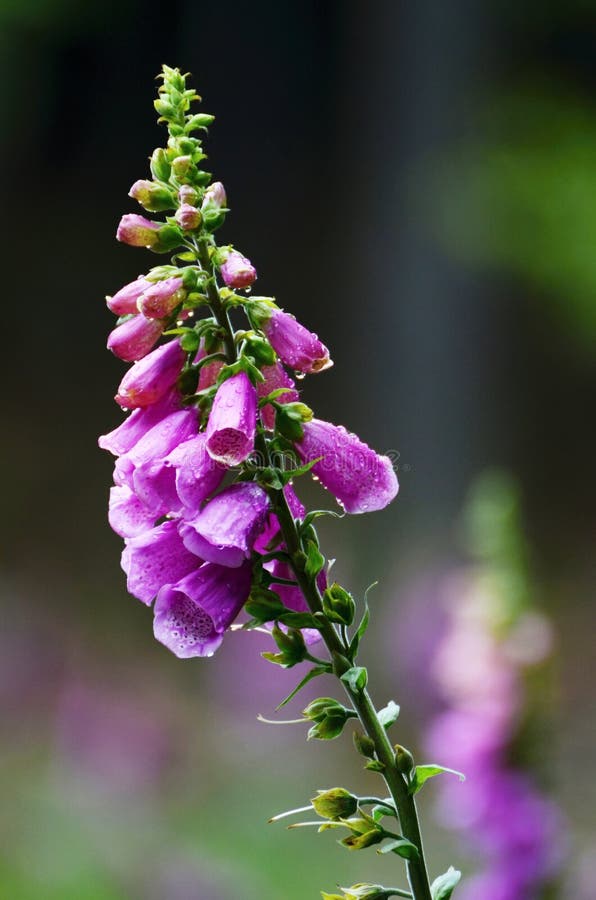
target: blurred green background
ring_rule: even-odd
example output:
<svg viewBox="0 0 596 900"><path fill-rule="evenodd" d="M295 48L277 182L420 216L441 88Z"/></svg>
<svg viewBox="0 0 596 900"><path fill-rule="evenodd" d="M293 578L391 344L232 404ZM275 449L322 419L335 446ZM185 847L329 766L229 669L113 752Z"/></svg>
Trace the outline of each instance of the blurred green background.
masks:
<svg viewBox="0 0 596 900"><path fill-rule="evenodd" d="M344 423L382 451L399 450L400 498L383 513L322 525L326 555L338 557L337 575L357 593L378 577L368 655L378 696L402 703L400 741L416 746L425 725L423 708L399 658L400 609L412 580L462 559L457 526L470 486L487 467L504 467L519 485L537 603L555 621L555 662L547 694L538 699L545 730L536 751L548 785L567 815L571 841L560 897L583 897L595 877L588 860L596 845L596 786L588 778L596 749L591 698L596 520L594 465L596 366L596 4L592 0L405 2L382 0L171 2L40 0L0 1L5 271L2 548L0 896L16 900L114 900L127 897L166 900L300 900L357 880L393 880L394 860L342 851L331 836L264 825L270 814L306 802L316 789L342 783L369 791L347 738L330 745L304 744L302 726L276 728L258 724L296 680L259 659L263 638L233 633L212 661L179 662L153 641L149 611L127 595L119 563L120 544L104 517L112 462L96 448L96 436L117 425L120 413L111 399L124 367L104 349L111 318L102 300L154 262L113 240L119 216L135 209L126 194L133 181L147 176L147 155L164 139L151 107L161 62L191 70L207 111L217 115L207 146L213 172L226 186L232 213L222 235L251 257L259 272L258 293L270 294L315 330L331 348L336 367L304 385L304 395L322 417ZM460 847L433 825L427 841L434 869L460 860ZM422 810L431 823L431 787ZM323 502L313 485L302 496Z"/></svg>

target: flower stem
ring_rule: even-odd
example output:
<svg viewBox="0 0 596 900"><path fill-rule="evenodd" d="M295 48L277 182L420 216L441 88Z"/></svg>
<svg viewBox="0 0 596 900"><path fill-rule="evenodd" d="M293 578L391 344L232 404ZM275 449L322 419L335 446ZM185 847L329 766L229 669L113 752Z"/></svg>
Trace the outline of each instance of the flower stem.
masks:
<svg viewBox="0 0 596 900"><path fill-rule="evenodd" d="M409 792L405 779L397 768L395 755L385 729L381 723L368 691L354 691L342 681L343 686L368 736L373 740L377 757L384 766L383 776L396 805L403 835L417 847L417 858L407 861L408 880L415 900L432 900L418 816L414 798ZM298 582L309 607L313 613L322 610L321 596L316 581L306 575L298 530L282 491L272 491L271 495ZM345 657L347 649L333 625L328 621L321 621L320 629L322 637L334 661L334 671L338 678L350 667L347 659L344 665L337 660Z"/></svg>
<svg viewBox="0 0 596 900"><path fill-rule="evenodd" d="M382 774L396 806L403 835L417 848L417 857L406 861L408 879L414 900L432 900L415 800L409 792L405 779L397 767L395 753L367 690L355 691L342 681L343 686L364 729L373 742L377 757L384 767ZM269 494L278 518L292 569L309 608L313 613L322 612L322 598L315 579L308 576L305 570L305 559L298 530L283 491L270 488ZM196 245L196 254L201 267L208 275L206 290L210 308L224 335L223 340L227 358L230 363L236 362L237 354L231 322L219 296L214 268L209 254L208 239L200 237ZM319 630L334 663L334 672L339 679L351 666L346 656L349 652L345 636L341 636L330 621L321 617ZM267 466L269 455L266 438L262 432L257 437L258 448Z"/></svg>

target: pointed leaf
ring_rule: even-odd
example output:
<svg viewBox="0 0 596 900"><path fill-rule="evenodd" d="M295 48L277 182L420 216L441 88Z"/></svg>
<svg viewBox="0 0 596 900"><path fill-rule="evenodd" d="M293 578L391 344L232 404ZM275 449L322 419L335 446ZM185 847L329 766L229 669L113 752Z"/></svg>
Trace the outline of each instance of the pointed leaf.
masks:
<svg viewBox="0 0 596 900"><path fill-rule="evenodd" d="M430 764L428 765L420 765L415 768L410 781L409 789L409 793L413 795L418 792L429 779L443 773L452 774L458 777L461 782L465 781L465 775L458 771L437 765Z"/></svg>
<svg viewBox="0 0 596 900"><path fill-rule="evenodd" d="M381 854L385 854L390 852L394 852L401 857L408 860L416 859L419 855L418 850L414 844L405 838L401 837L390 841L377 850L377 853Z"/></svg>
<svg viewBox="0 0 596 900"><path fill-rule="evenodd" d="M352 639L349 650L351 658L355 659L361 639L365 633L368 627L370 619L370 613L367 601L365 600L365 610L357 630Z"/></svg>
<svg viewBox="0 0 596 900"><path fill-rule="evenodd" d="M311 669L298 684L280 703L276 708L276 711L280 709L284 706L308 683L317 676L328 673L331 669L327 666L318 666Z"/></svg>

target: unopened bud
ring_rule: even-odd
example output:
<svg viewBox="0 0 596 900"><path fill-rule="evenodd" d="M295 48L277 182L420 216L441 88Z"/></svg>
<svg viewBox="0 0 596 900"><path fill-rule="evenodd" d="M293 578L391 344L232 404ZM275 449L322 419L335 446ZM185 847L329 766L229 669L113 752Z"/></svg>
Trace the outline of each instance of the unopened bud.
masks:
<svg viewBox="0 0 596 900"><path fill-rule="evenodd" d="M247 338L244 348L244 353L254 359L257 366L272 365L276 359L276 355L268 341L257 335Z"/></svg>
<svg viewBox="0 0 596 900"><path fill-rule="evenodd" d="M175 205L172 192L164 186L148 180L138 180L132 186L129 192L129 196L136 200L147 210L151 212L159 212L173 209Z"/></svg>
<svg viewBox="0 0 596 900"><path fill-rule="evenodd" d="M330 621L348 626L353 622L355 611L355 603L353 598L349 592L336 583L334 583L324 591L323 598L323 611Z"/></svg>
<svg viewBox="0 0 596 900"><path fill-rule="evenodd" d="M333 819L346 818L353 815L357 811L359 799L343 788L334 788L326 791L319 791L317 796L311 799L311 804L319 816L329 819Z"/></svg>
<svg viewBox="0 0 596 900"><path fill-rule="evenodd" d="M182 278L174 277L159 281L150 285L138 300L138 310L149 318L163 319L170 315L183 300L185 293L182 289Z"/></svg>
<svg viewBox="0 0 596 900"><path fill-rule="evenodd" d="M203 199L201 208L203 211L208 207L218 210L226 206L227 202L226 192L222 183L220 182L214 182L206 191Z"/></svg>
<svg viewBox="0 0 596 900"><path fill-rule="evenodd" d="M192 231L199 227L202 220L202 216L200 211L192 205L185 203L183 203L176 212L175 219L184 231Z"/></svg>
<svg viewBox="0 0 596 900"><path fill-rule="evenodd" d="M151 221L140 215L134 214L127 214L122 217L117 230L117 240L132 246L152 248L158 244L159 240L158 232L162 226L160 223Z"/></svg>
<svg viewBox="0 0 596 900"><path fill-rule="evenodd" d="M162 148L156 148L153 153L150 162L151 174L157 179L161 181L167 182L170 176L171 170L171 166L166 154L166 151Z"/></svg>
<svg viewBox="0 0 596 900"><path fill-rule="evenodd" d="M182 155L184 156L179 156L173 160L171 164L173 172L177 178L185 177L189 172L193 166L192 160L190 155Z"/></svg>
<svg viewBox="0 0 596 900"><path fill-rule="evenodd" d="M414 767L414 760L412 754L404 747L400 745L395 745L396 763L397 767L401 774L409 775Z"/></svg>
<svg viewBox="0 0 596 900"><path fill-rule="evenodd" d="M240 253L236 251L230 251L221 267L220 271L225 284L232 289L240 289L248 287L255 281L257 274L255 269L249 260Z"/></svg>
<svg viewBox="0 0 596 900"><path fill-rule="evenodd" d="M190 185L185 184L181 186L178 192L178 198L181 204L188 204L192 206L196 205L198 198L198 192Z"/></svg>

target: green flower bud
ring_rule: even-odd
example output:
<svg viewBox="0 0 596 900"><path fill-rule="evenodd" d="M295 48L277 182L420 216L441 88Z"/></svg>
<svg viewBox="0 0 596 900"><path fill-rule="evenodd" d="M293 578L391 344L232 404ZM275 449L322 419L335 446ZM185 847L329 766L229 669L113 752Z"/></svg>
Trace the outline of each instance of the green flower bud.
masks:
<svg viewBox="0 0 596 900"><path fill-rule="evenodd" d="M351 850L361 850L378 843L383 840L383 830L373 828L363 833L354 833L340 841L342 845Z"/></svg>
<svg viewBox="0 0 596 900"><path fill-rule="evenodd" d="M301 441L303 434L302 423L310 421L313 416L312 410L305 404L298 402L292 402L280 406L276 412L275 426L277 431L284 437L291 441Z"/></svg>
<svg viewBox="0 0 596 900"><path fill-rule="evenodd" d="M353 741L355 748L359 754L368 759L374 758L375 754L375 743L369 736L357 731L353 732Z"/></svg>
<svg viewBox="0 0 596 900"><path fill-rule="evenodd" d="M179 179L187 176L190 171L193 167L193 163L190 155L182 155L173 159L171 164L174 175Z"/></svg>
<svg viewBox="0 0 596 900"><path fill-rule="evenodd" d="M290 667L304 660L307 654L307 650L304 639L299 629L290 628L284 632L277 624L273 626L272 635L285 660L285 667Z"/></svg>
<svg viewBox="0 0 596 900"><path fill-rule="evenodd" d="M307 739L330 740L334 739L342 733L347 717L346 715L336 715L330 714L311 727L307 735Z"/></svg>
<svg viewBox="0 0 596 900"><path fill-rule="evenodd" d="M343 714L347 712L346 708L334 698L322 697L312 701L302 712L305 717L315 722L320 722L327 716L331 714L336 715Z"/></svg>
<svg viewBox="0 0 596 900"><path fill-rule="evenodd" d="M257 366L272 365L276 359L276 355L274 350L266 339L257 335L247 338L243 352L247 355L253 357Z"/></svg>
<svg viewBox="0 0 596 900"><path fill-rule="evenodd" d="M335 819L346 818L354 814L358 808L358 798L353 795L344 788L336 788L325 791L319 791L317 796L311 799L311 804L319 816L329 819Z"/></svg>
<svg viewBox="0 0 596 900"><path fill-rule="evenodd" d="M387 889L380 885L362 883L358 883L348 888L342 888L344 895L342 900L385 900L388 895Z"/></svg>
<svg viewBox="0 0 596 900"><path fill-rule="evenodd" d="M351 594L344 589L337 583L334 583L324 591L323 598L323 611L330 621L349 626L353 622L355 611L355 603Z"/></svg>
<svg viewBox="0 0 596 900"><path fill-rule="evenodd" d="M138 180L132 186L129 192L129 196L137 200L142 207L148 211L153 212L158 212L175 209L175 201L173 192L163 185L147 180Z"/></svg>
<svg viewBox="0 0 596 900"><path fill-rule="evenodd" d="M150 167L153 177L163 182L167 182L171 173L171 166L166 155L166 151L162 148L157 148L153 153L150 162Z"/></svg>
<svg viewBox="0 0 596 900"><path fill-rule="evenodd" d="M404 747L398 744L399 745L395 745L396 761L397 767L401 774L409 775L414 767L414 760L412 754Z"/></svg>
<svg viewBox="0 0 596 900"><path fill-rule="evenodd" d="M204 114L197 114L190 117L187 121L185 127L186 134L201 128L205 128L211 125L215 119L214 115Z"/></svg>

